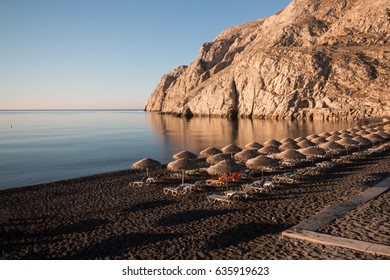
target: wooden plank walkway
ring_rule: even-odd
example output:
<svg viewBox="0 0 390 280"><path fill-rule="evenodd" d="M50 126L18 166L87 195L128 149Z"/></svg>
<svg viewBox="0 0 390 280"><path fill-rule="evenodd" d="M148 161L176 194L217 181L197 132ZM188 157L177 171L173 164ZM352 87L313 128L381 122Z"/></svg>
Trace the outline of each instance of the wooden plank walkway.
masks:
<svg viewBox="0 0 390 280"><path fill-rule="evenodd" d="M387 191L390 187L390 176L376 185L368 189L364 192L348 200L323 210L318 213L314 216L307 219L295 226L283 232L282 235L286 237L295 238L325 245L338 246L374 254L390 256L390 246L368 242L349 239L315 232L317 230L333 220L356 208L361 205Z"/></svg>

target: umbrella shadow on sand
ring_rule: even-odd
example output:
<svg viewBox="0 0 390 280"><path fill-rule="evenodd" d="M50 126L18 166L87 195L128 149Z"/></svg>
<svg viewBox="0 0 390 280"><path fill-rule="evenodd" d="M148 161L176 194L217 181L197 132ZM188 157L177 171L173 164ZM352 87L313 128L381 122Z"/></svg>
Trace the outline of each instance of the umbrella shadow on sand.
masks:
<svg viewBox="0 0 390 280"><path fill-rule="evenodd" d="M198 221L200 220L227 214L235 212L239 210L231 209L225 209L221 210L191 210L173 214L163 218L158 221L157 221L156 225L159 226L174 226L187 223Z"/></svg>
<svg viewBox="0 0 390 280"><path fill-rule="evenodd" d="M241 224L222 232L219 236L213 237L213 239L207 246L207 250L222 249L231 246L235 246L241 243L246 243L251 241L263 235L268 234L273 234L278 233L292 226L292 225L277 224L265 223L260 223L250 222L252 223Z"/></svg>
<svg viewBox="0 0 390 280"><path fill-rule="evenodd" d="M173 201L163 200L154 200L156 201L151 201L139 203L132 206L124 210L125 213L135 212L138 211L152 209L171 205L177 202Z"/></svg>
<svg viewBox="0 0 390 280"><path fill-rule="evenodd" d="M120 256L127 252L129 249L156 243L161 241L173 239L183 236L183 234L175 233L149 233L135 232L133 233L129 233L116 235L112 236L105 240L100 243L95 244L76 253L71 255L65 256L64 260L65 259L96 259L111 258Z"/></svg>

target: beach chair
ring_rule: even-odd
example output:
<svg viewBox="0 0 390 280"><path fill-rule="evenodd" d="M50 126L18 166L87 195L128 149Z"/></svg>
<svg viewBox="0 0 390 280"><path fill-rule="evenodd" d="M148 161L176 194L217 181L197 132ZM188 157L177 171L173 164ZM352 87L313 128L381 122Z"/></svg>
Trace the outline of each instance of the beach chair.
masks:
<svg viewBox="0 0 390 280"><path fill-rule="evenodd" d="M170 173L170 177L173 178L181 178L183 177L183 173L181 172L172 172L174 173ZM185 173L184 172L184 177L186 177L189 175Z"/></svg>
<svg viewBox="0 0 390 280"><path fill-rule="evenodd" d="M131 187L135 187L136 186L141 187L145 185L146 184L146 180L149 178L146 176L141 179L142 180L130 182L128 185Z"/></svg>
<svg viewBox="0 0 390 280"><path fill-rule="evenodd" d="M287 173L275 175L273 178L274 183L275 182L284 183L293 183L297 181L300 177L300 175L296 173L292 172L285 172Z"/></svg>
<svg viewBox="0 0 390 280"><path fill-rule="evenodd" d="M250 184L243 185L242 188L247 188L245 187L249 186L253 192L264 192L268 191L272 189L274 185L274 183L273 181L268 179L269 178L263 178L263 179L255 181Z"/></svg>
<svg viewBox="0 0 390 280"><path fill-rule="evenodd" d="M220 202L223 204L225 204L230 205L234 200L233 201L234 196L232 195L225 195L214 194L207 196L207 199L209 203L213 203Z"/></svg>
<svg viewBox="0 0 390 280"><path fill-rule="evenodd" d="M222 186L226 181L227 183L227 178L226 176L222 176L217 179L210 179L206 180L206 185L209 186Z"/></svg>
<svg viewBox="0 0 390 280"><path fill-rule="evenodd" d="M243 185L241 191L230 190L225 192L225 195L228 196L232 196L234 200L234 198L247 198L245 199L252 197L253 193L252 187L249 185Z"/></svg>
<svg viewBox="0 0 390 280"><path fill-rule="evenodd" d="M237 172L235 173L231 176L227 177L227 180L230 181L236 181L240 175L240 172Z"/></svg>
<svg viewBox="0 0 390 280"><path fill-rule="evenodd" d="M201 185L202 181L196 181L194 184L186 183L183 184L175 187L167 187L163 188L164 195L165 194L170 194L173 196L175 196L179 194L183 195L190 191L196 190L197 189L201 187Z"/></svg>
<svg viewBox="0 0 390 280"><path fill-rule="evenodd" d="M151 183L156 183L164 181L160 178L164 175L162 173L154 177L149 177L146 179L146 183L150 184Z"/></svg>

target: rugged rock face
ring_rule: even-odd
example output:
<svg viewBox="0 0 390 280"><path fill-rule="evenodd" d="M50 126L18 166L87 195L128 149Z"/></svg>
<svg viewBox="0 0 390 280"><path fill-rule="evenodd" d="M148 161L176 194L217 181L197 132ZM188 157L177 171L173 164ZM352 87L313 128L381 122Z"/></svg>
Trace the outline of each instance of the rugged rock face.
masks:
<svg viewBox="0 0 390 280"><path fill-rule="evenodd" d="M282 11L271 17L254 21L230 28L218 35L213 42L203 44L195 61L190 66L182 66L163 76L157 87L148 100L145 110L191 116L195 115L259 117L266 118L313 118L317 119L340 118L359 118L390 115L390 32L390 2L386 0L294 0Z"/></svg>

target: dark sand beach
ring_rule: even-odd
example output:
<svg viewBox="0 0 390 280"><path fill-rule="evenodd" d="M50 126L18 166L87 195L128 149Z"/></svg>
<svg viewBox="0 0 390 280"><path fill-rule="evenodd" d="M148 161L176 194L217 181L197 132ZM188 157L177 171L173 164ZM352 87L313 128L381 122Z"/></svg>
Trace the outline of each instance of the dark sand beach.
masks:
<svg viewBox="0 0 390 280"><path fill-rule="evenodd" d="M142 187L129 187L128 183L145 175L145 173L131 170L1 191L0 200L1 207L10 211L12 218L0 226L0 251L3 259L288 259L390 259L384 256L375 255L338 247L328 246L282 237L281 232L312 216L319 211L355 196L389 176L390 172L390 153L388 152L340 166L320 175L311 175L297 183L280 185L268 192L258 194L249 199L237 201L231 205L211 204L206 200L206 195L223 191L210 187L175 197L163 194L163 187L180 185L180 179L166 178L164 182ZM379 197L361 206L327 225L320 231L343 237L389 245L390 226L388 221L389 209L389 192L385 193ZM185 181L190 182L210 177L202 174L189 176ZM241 179L231 185L233 189L254 179Z"/></svg>

